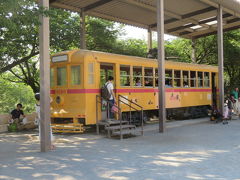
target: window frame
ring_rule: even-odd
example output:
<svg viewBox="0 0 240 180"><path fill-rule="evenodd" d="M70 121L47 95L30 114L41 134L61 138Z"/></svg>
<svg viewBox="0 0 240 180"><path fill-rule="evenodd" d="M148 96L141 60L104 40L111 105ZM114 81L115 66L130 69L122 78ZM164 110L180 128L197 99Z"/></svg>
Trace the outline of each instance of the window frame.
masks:
<svg viewBox="0 0 240 180"><path fill-rule="evenodd" d="M132 66L132 79L133 87L141 88L144 87L143 84L144 80L143 82L143 76L144 78L143 74L144 76L143 71L143 67L141 66ZM140 69L141 67L141 71L139 72L141 72L141 76L138 75L136 76L134 76L134 68L139 68ZM141 82L140 80L141 83L141 86L136 86L134 82L135 80L134 79L135 77L138 78L140 78Z"/></svg>
<svg viewBox="0 0 240 180"><path fill-rule="evenodd" d="M202 71L197 71L197 87L199 88L203 88L204 86L204 72ZM199 73L202 73L202 78L199 78ZM199 86L199 83L202 82L202 86Z"/></svg>
<svg viewBox="0 0 240 180"><path fill-rule="evenodd" d="M132 77L131 72L131 65L121 64L119 64L119 86L122 87L131 87L131 83L132 85L131 81ZM129 77L129 86L121 85L121 77ZM121 66L124 67L129 67L129 75L121 75Z"/></svg>
<svg viewBox="0 0 240 180"><path fill-rule="evenodd" d="M63 87L68 85L68 66L67 65L63 65L61 66L57 66L56 69L56 86L59 87ZM58 82L58 69L60 68L65 68L66 70L65 84L63 85L59 85Z"/></svg>
<svg viewBox="0 0 240 180"><path fill-rule="evenodd" d="M173 88L173 86L174 76L173 78L174 74L173 75L174 70L172 69L165 69L165 87L168 88ZM171 71L171 77L167 78L169 77L166 77L166 71ZM170 84L169 83L170 87L166 87L166 81L167 79L170 80L171 83Z"/></svg>
<svg viewBox="0 0 240 180"><path fill-rule="evenodd" d="M203 72L203 87L206 88L210 88L210 74L212 73L208 72ZM206 80L205 76L206 78L205 73L208 73L208 86L205 85Z"/></svg>
<svg viewBox="0 0 240 180"><path fill-rule="evenodd" d="M70 72L69 75L70 73L70 78L69 82L71 86L82 86L83 82L83 71L82 73L83 69L82 71L83 67L82 69L83 65L81 64L72 64L72 66L71 64L69 68ZM72 84L72 68L75 67L80 67L79 73L80 79L79 77L80 83L81 84Z"/></svg>
<svg viewBox="0 0 240 180"><path fill-rule="evenodd" d="M190 87L193 88L197 88L197 71L191 70L189 72L190 76L189 80L190 78ZM195 72L195 78L192 78L191 76L191 72ZM192 80L194 80L195 84L194 82L195 86L192 86Z"/></svg>
<svg viewBox="0 0 240 180"><path fill-rule="evenodd" d="M95 73L95 63L91 61L87 63L87 84L91 86L94 85L96 80L95 79L95 75L94 77ZM93 72L90 72L89 69L90 69L89 66L91 63L93 67ZM91 83L90 83L89 79L90 80L89 78L91 74L93 78L93 82Z"/></svg>
<svg viewBox="0 0 240 180"><path fill-rule="evenodd" d="M143 77L144 85L143 83L144 87L149 88L155 87L154 86L154 80L153 82L154 78L154 68L152 67L143 67L143 72L144 70ZM152 79L152 85L150 86L146 86L145 83L145 78ZM145 73L145 69L151 69L152 71L152 76L146 76Z"/></svg>
<svg viewBox="0 0 240 180"><path fill-rule="evenodd" d="M182 75L181 70L175 69L173 69L172 74L173 74L172 87L175 88L181 88L182 86L182 82L181 84L182 79ZM178 71L180 75L180 77L176 78L175 76L175 72L177 72ZM179 86L175 86L175 80L179 80Z"/></svg>
<svg viewBox="0 0 240 180"><path fill-rule="evenodd" d="M190 71L188 70L182 70L182 87L185 88L190 88L190 82L191 84L190 79ZM185 78L184 80L184 72L187 72L187 84L188 82L187 86L189 87L185 87L184 84L185 80L184 82Z"/></svg>

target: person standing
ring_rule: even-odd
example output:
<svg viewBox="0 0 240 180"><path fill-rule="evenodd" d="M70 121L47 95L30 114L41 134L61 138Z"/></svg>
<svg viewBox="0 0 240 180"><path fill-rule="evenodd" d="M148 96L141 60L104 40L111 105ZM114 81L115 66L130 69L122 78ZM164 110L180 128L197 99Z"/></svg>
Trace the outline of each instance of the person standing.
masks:
<svg viewBox="0 0 240 180"><path fill-rule="evenodd" d="M234 97L235 101L233 104L233 109L235 115L237 112L238 101L239 95L239 89L236 87L235 89L231 91L231 95Z"/></svg>
<svg viewBox="0 0 240 180"><path fill-rule="evenodd" d="M112 108L116 102L115 93L114 95L114 90L113 81L114 79L111 75L110 77L109 75L108 80L105 84L105 85L107 88L110 95L109 99L108 114L111 119L115 118L114 117L114 112L111 111Z"/></svg>

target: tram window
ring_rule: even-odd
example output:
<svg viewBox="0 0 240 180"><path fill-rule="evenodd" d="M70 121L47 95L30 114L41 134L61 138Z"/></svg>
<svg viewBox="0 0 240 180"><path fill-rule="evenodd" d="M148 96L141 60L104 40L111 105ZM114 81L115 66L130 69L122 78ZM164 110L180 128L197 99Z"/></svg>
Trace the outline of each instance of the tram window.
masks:
<svg viewBox="0 0 240 180"><path fill-rule="evenodd" d="M89 63L88 66L88 84L94 84L94 63Z"/></svg>
<svg viewBox="0 0 240 180"><path fill-rule="evenodd" d="M155 69L155 87L158 87L158 69Z"/></svg>
<svg viewBox="0 0 240 180"><path fill-rule="evenodd" d="M133 67L133 82L134 86L138 86L138 87L142 86L142 67Z"/></svg>
<svg viewBox="0 0 240 180"><path fill-rule="evenodd" d="M120 86L130 86L130 66L120 65Z"/></svg>
<svg viewBox="0 0 240 180"><path fill-rule="evenodd" d="M74 85L80 85L80 66L72 66L71 69L71 84Z"/></svg>
<svg viewBox="0 0 240 180"><path fill-rule="evenodd" d="M209 72L204 72L204 87L210 87L210 81Z"/></svg>
<svg viewBox="0 0 240 180"><path fill-rule="evenodd" d="M144 85L147 87L153 87L153 69L151 68L144 68Z"/></svg>
<svg viewBox="0 0 240 180"><path fill-rule="evenodd" d="M186 87L184 88L189 87L189 71L183 71L183 87Z"/></svg>
<svg viewBox="0 0 240 180"><path fill-rule="evenodd" d="M57 70L57 84L58 86L62 86L66 85L66 81L67 77L66 79L67 74L66 67L58 67Z"/></svg>
<svg viewBox="0 0 240 180"><path fill-rule="evenodd" d="M174 70L174 87L181 87L181 71L179 70Z"/></svg>
<svg viewBox="0 0 240 180"><path fill-rule="evenodd" d="M51 68L50 73L50 85L51 87L55 86L54 79L54 68Z"/></svg>
<svg viewBox="0 0 240 180"><path fill-rule="evenodd" d="M198 72L198 87L203 87L203 72Z"/></svg>
<svg viewBox="0 0 240 180"><path fill-rule="evenodd" d="M190 83L191 87L196 87L196 72L194 71L190 71Z"/></svg>
<svg viewBox="0 0 240 180"><path fill-rule="evenodd" d="M166 87L172 87L172 70L167 70L169 69L165 70L165 83Z"/></svg>

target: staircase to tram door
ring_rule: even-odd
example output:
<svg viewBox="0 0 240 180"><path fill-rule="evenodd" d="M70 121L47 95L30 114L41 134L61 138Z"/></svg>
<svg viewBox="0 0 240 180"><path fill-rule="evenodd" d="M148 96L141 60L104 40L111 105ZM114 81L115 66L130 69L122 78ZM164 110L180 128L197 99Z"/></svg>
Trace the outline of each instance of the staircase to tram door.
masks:
<svg viewBox="0 0 240 180"><path fill-rule="evenodd" d="M119 106L115 105L112 106L115 106L118 110L118 120L112 119L107 118L106 120L98 120L98 103L102 103L100 102L105 99L97 95L96 98L97 106L96 104L97 110L96 108L97 113L96 118L97 116L97 121L96 126L97 130L97 134L99 134L99 132L100 126L104 128L104 129L107 133L107 137L110 138L114 136L119 136L121 140L122 139L124 135L138 135L140 131L143 136L143 117L141 125L142 123L141 129L137 128L136 125L132 124L131 123L131 118L129 121L123 120L122 119L122 114L121 109L120 107L121 103L130 106L130 110L133 109L138 110L130 105L134 103L134 102L120 95L118 97L118 104ZM141 114L143 114L143 109L141 106L137 105L140 109L141 107ZM131 103L126 103L126 101L128 101ZM112 102L108 102L109 104ZM123 98L124 100L124 101L122 100Z"/></svg>

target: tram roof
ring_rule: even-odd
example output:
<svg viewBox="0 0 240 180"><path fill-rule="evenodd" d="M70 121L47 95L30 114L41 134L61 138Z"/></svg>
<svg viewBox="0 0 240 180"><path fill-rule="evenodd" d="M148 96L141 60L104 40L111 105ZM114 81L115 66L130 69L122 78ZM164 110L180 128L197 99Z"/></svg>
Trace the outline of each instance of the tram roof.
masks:
<svg viewBox="0 0 240 180"><path fill-rule="evenodd" d="M240 0L165 0L165 33L168 34L180 37L189 38L198 38L217 33L217 10L218 4L221 4L223 8L223 26L224 31L234 30L240 28ZM51 7L61 8L76 12L84 11L86 15L105 19L142 28L156 30L157 26L156 0L49 0Z"/></svg>
<svg viewBox="0 0 240 180"><path fill-rule="evenodd" d="M106 60L107 62L110 58L112 60L110 61L116 62L116 58L117 59L121 61L117 62L121 64L123 62L131 64L132 63L136 63L140 65L144 65L144 63L149 66L149 62L156 63L157 65L157 59L146 58L142 57L132 56L119 54L115 54L113 53L96 51L79 49L74 49L76 50L71 50L60 52L57 53L52 55L53 58L55 56L66 55L66 54L72 58L74 57L75 61L70 61L73 62L79 61L79 59L84 59L82 58L78 58L81 56L88 56L98 58L100 62L103 58L105 62ZM203 69L207 70L207 69L212 71L217 72L218 70L217 66L212 65L200 64L183 62L179 62L170 60L166 60L166 65L170 65L182 68L183 67L185 67L195 69ZM110 62L108 63L113 63L111 62Z"/></svg>

